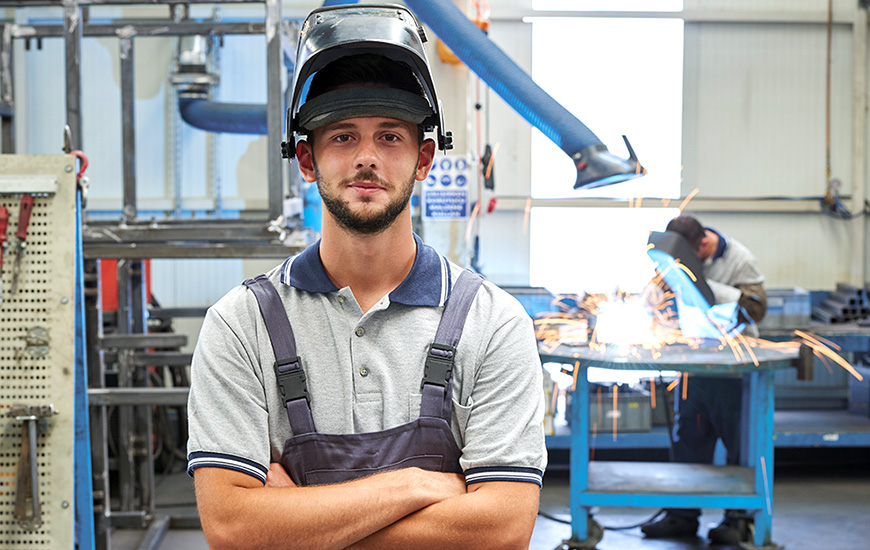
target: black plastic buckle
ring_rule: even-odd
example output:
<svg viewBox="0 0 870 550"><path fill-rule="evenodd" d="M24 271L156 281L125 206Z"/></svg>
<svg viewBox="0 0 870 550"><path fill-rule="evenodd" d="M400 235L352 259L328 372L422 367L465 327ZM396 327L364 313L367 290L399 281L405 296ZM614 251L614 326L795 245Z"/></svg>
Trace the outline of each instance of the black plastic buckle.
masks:
<svg viewBox="0 0 870 550"><path fill-rule="evenodd" d="M421 389L426 384L437 385L446 388L451 375L454 362L454 358L456 349L452 346L435 343L430 345L425 363L423 380L421 384Z"/></svg>
<svg viewBox="0 0 870 550"><path fill-rule="evenodd" d="M274 367L281 396L283 397L285 406L289 402L298 399L303 398L310 403L305 374L300 362L300 358L298 356L274 362Z"/></svg>

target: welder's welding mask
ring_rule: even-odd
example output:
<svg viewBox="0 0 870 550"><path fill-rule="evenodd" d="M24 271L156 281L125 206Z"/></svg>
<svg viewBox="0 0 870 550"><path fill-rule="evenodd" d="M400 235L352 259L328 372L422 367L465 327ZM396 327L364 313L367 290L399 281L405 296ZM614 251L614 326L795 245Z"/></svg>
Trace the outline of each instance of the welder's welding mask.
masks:
<svg viewBox="0 0 870 550"><path fill-rule="evenodd" d="M437 130L437 145L440 150L452 149L452 137L444 129L442 108L437 96L424 46L426 40L425 31L411 12L405 6L384 4L346 5L320 8L311 12L301 27L292 84L292 95L287 112L287 141L282 146L285 158L295 157L295 137L339 120L362 116L379 116L412 122L428 132ZM334 88L308 99L309 87L317 72L336 60L361 54L375 54L403 64L419 83L423 95L389 87L365 85Z"/></svg>

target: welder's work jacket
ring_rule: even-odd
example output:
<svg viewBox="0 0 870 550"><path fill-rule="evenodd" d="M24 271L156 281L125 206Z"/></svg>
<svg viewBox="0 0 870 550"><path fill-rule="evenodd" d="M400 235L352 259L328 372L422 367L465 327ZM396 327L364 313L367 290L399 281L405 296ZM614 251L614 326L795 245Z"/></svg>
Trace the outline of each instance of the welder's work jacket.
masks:
<svg viewBox="0 0 870 550"><path fill-rule="evenodd" d="M329 434L317 432L314 425L306 383L303 360L298 356L293 331L281 300L269 279L264 275L245 281L245 285L254 293L264 320L276 359L274 366L281 396L285 404L293 435L285 441L281 462L297 485L302 486L339 483L385 471L410 467L462 474L459 459L461 454L450 428L452 409L452 369L454 356L471 303L482 282L482 277L464 270L456 282L450 299L447 303L426 360L421 388L422 395L419 418L398 426L375 432L348 434Z"/></svg>
<svg viewBox="0 0 870 550"><path fill-rule="evenodd" d="M755 256L740 242L707 227L719 236L719 245L715 253L704 262L704 275L710 288L713 292L716 304L736 302L747 312L753 321L759 322L766 312L767 304L766 294L763 287L764 279ZM750 336L758 336L757 326L753 323L748 326L744 333Z"/></svg>

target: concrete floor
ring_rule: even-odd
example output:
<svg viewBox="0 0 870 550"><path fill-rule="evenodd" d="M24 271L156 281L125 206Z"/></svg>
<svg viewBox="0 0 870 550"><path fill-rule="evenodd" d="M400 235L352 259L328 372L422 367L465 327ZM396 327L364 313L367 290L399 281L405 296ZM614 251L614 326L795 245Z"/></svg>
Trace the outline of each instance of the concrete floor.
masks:
<svg viewBox="0 0 870 550"><path fill-rule="evenodd" d="M870 550L870 448L842 452L835 449L825 449L822 455L812 454L783 461L777 456L774 489L773 542L790 550ZM597 548L601 550L647 549L652 550L700 550L710 548L726 550L730 547L706 545L706 531L721 521L721 510L704 510L698 537L678 540L646 540L638 528L618 531L607 530ZM158 513L173 515L194 514L192 482L184 473L170 475L158 487ZM569 478L567 472L553 469L547 473L541 496L541 511L553 517L568 520ZM562 548L561 541L570 537L570 526L539 515L530 546L530 550L553 550ZM604 526L622 526L638 524L654 514L656 509L637 509L604 508L597 511L594 519ZM207 546L201 530L169 529L159 548L163 550L205 550ZM138 549L145 532L120 530L113 533L112 546L114 550Z"/></svg>

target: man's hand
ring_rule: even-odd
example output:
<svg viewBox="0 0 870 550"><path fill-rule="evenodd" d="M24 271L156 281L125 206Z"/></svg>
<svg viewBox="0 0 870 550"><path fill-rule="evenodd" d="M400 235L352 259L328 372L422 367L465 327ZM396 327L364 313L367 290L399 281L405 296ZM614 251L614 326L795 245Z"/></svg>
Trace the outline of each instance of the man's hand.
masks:
<svg viewBox="0 0 870 550"><path fill-rule="evenodd" d="M266 478L266 487L276 488L297 487L281 463L271 463Z"/></svg>

